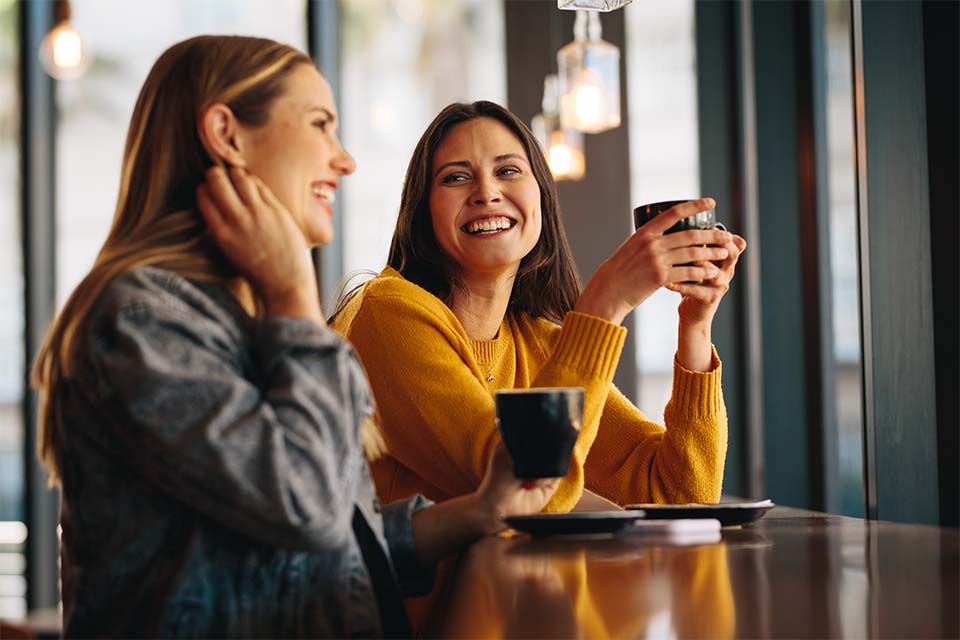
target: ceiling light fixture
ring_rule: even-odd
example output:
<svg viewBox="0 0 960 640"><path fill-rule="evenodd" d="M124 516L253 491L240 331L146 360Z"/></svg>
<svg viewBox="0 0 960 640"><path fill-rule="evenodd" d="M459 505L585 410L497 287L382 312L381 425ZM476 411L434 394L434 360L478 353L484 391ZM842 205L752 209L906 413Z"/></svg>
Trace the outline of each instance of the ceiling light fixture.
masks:
<svg viewBox="0 0 960 640"><path fill-rule="evenodd" d="M542 112L534 116L531 122L531 129L542 145L551 172L556 180L582 180L585 174L585 163L583 143L583 134L579 131L561 126L559 111L558 88L558 78L556 74L550 74L545 77L542 104Z"/></svg>
<svg viewBox="0 0 960 640"><path fill-rule="evenodd" d="M91 56L84 40L73 26L70 20L71 16L71 8L68 0L54 0L53 4L54 20L54 26L41 42L39 57L44 70L53 78L59 80L68 80L76 78L83 74L89 65Z"/></svg>
<svg viewBox="0 0 960 640"><path fill-rule="evenodd" d="M574 10L590 10L607 12L619 9L632 2L632 0L558 0L557 5L559 9Z"/></svg>
<svg viewBox="0 0 960 640"><path fill-rule="evenodd" d="M618 127L621 121L620 112L619 50L616 46L602 40L602 29L597 11L577 11L574 28L574 41L563 47L557 54L560 97L559 101L562 126L588 133L597 133Z"/></svg>

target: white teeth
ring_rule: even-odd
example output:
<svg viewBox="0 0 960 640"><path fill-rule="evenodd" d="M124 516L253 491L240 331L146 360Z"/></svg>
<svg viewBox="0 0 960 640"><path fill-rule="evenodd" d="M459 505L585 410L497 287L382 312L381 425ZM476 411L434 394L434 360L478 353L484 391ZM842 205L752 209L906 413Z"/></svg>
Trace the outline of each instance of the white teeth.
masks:
<svg viewBox="0 0 960 640"><path fill-rule="evenodd" d="M509 229L514 222L505 216L500 217L477 220L466 225L464 230L468 233L473 234L484 232L488 232L497 231L505 229Z"/></svg>
<svg viewBox="0 0 960 640"><path fill-rule="evenodd" d="M324 200L330 204L334 204L336 197L336 190L327 185L323 184L315 184L311 186L313 195Z"/></svg>

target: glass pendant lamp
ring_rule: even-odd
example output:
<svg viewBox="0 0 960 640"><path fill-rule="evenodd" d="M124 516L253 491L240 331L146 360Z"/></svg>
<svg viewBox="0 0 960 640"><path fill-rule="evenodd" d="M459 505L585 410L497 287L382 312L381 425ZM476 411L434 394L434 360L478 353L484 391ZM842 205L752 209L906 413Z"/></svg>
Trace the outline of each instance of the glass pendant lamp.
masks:
<svg viewBox="0 0 960 640"><path fill-rule="evenodd" d="M544 81L544 92L542 102L542 112L533 117L531 124L532 131L542 145L550 169L555 180L582 180L585 174L585 161L583 147L583 135L580 131L562 127L558 107L558 78L556 74L549 74Z"/></svg>
<svg viewBox="0 0 960 640"><path fill-rule="evenodd" d="M620 123L619 48L602 40L602 30L598 13L594 11L578 11L574 27L574 41L563 47L557 54L558 61L561 123L566 128L572 128L587 133L597 133L618 127Z"/></svg>
<svg viewBox="0 0 960 640"><path fill-rule="evenodd" d="M45 71L53 78L59 80L68 80L76 78L83 74L89 65L91 57L85 41L71 24L71 8L68 0L55 0L53 5L54 17L54 26L42 40L39 53L41 63Z"/></svg>
<svg viewBox="0 0 960 640"><path fill-rule="evenodd" d="M591 10L607 12L621 8L633 1L631 0L558 0L557 5L559 9L576 10Z"/></svg>

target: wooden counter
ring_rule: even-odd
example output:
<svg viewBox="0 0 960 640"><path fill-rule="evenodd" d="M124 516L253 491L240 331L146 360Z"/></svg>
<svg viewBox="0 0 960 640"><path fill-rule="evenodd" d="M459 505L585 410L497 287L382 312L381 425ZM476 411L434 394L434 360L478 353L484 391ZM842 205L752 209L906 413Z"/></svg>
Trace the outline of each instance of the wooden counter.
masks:
<svg viewBox="0 0 960 640"><path fill-rule="evenodd" d="M723 638L736 637L837 637L956 638L960 633L960 594L958 590L960 534L957 530L862 520L777 507L752 526L724 529L720 543L686 546L651 542L630 533L605 539L533 539L524 535L486 538L473 546L462 558L428 633L440 637L582 638L683 637Z"/></svg>

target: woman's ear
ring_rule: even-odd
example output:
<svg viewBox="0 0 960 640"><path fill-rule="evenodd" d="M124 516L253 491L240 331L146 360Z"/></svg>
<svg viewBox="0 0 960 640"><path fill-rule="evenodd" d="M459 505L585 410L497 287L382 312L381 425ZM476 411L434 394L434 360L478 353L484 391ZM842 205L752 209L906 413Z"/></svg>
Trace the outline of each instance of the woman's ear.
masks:
<svg viewBox="0 0 960 640"><path fill-rule="evenodd" d="M199 132L201 140L214 162L218 163L223 162L230 166L245 167L246 163L243 155L239 132L239 124L231 109L223 103L217 103L209 107L202 113L199 124Z"/></svg>

